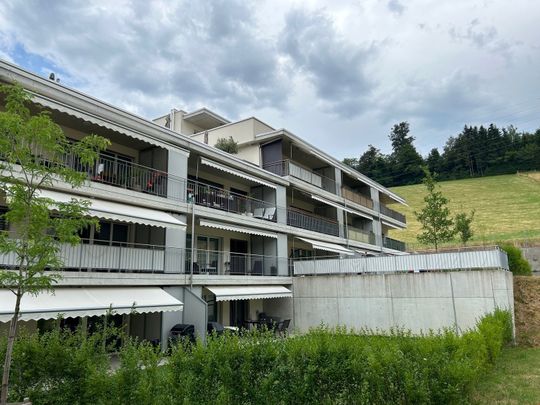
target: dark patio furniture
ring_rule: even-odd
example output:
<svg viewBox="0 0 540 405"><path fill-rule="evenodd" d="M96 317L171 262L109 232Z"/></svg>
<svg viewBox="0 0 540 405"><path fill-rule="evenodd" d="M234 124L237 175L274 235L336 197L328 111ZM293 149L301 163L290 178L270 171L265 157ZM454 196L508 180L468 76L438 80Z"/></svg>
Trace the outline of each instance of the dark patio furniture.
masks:
<svg viewBox="0 0 540 405"><path fill-rule="evenodd" d="M280 336L284 337L288 333L288 329L290 324L291 319L287 319L280 322L278 322L275 332Z"/></svg>

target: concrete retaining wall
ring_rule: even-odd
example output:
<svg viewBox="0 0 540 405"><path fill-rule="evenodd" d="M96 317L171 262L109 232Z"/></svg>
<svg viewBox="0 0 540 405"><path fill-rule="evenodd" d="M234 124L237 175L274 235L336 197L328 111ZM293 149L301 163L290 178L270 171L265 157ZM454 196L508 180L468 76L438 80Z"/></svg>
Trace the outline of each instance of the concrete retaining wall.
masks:
<svg viewBox="0 0 540 405"><path fill-rule="evenodd" d="M405 328L415 333L447 327L462 331L474 327L478 319L498 307L513 310L513 293L512 274L506 271L496 270L440 272L397 274L351 275L334 275L297 277L293 278L294 298L294 314L295 326L298 331L304 332L323 323L329 326L344 326L357 329L363 328L378 329L386 331L393 327Z"/></svg>
<svg viewBox="0 0 540 405"><path fill-rule="evenodd" d="M522 247L521 249L526 260L531 264L532 270L535 275L540 275L540 247Z"/></svg>

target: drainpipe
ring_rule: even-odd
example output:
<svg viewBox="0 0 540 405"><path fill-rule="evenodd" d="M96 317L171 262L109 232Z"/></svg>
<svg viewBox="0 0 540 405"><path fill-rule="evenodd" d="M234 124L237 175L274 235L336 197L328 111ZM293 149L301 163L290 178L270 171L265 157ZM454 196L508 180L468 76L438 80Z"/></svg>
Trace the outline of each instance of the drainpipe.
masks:
<svg viewBox="0 0 540 405"><path fill-rule="evenodd" d="M195 231L195 205L194 201L195 197L195 189L194 194L191 202L192 212L192 218L191 229L192 233L191 242L191 249L190 272L190 290L194 289L193 288L193 274L194 266L195 240L196 236ZM199 160L197 158L196 175L196 179L198 183Z"/></svg>

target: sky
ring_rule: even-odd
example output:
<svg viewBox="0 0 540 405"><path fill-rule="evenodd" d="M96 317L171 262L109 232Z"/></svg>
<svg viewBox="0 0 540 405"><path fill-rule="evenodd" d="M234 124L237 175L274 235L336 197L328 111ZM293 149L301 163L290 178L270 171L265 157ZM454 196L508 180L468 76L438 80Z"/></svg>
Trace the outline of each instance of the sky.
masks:
<svg viewBox="0 0 540 405"><path fill-rule="evenodd" d="M408 120L418 150L425 155L434 147L442 147L449 136L458 134L465 124L474 125L495 123L501 126L512 124L521 130L536 130L540 124L540 0L407 0L307 1L285 0L256 1L216 0L181 1L75 0L71 1L3 0L0 4L0 58L47 77L54 71L63 84L149 119L166 114L172 107L189 111L206 107L231 120L255 116L275 128L285 128L338 158L359 157L371 143L385 153L390 152L389 132L395 123Z"/></svg>

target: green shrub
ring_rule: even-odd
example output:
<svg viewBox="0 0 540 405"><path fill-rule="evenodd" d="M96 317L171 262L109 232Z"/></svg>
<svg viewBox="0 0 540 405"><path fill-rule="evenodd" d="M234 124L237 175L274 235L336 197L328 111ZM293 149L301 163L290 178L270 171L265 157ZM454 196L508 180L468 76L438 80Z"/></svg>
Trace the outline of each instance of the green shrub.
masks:
<svg viewBox="0 0 540 405"><path fill-rule="evenodd" d="M238 152L238 142L236 142L231 136L228 138L219 138L216 142L215 146L216 148L224 151L231 154L237 154Z"/></svg>
<svg viewBox="0 0 540 405"><path fill-rule="evenodd" d="M416 336L398 330L384 336L363 332L358 334L341 329L317 328L307 334L279 340L272 333L258 332L209 338L206 345L175 346L167 357L151 345L127 339L119 352L120 367L113 373L108 368L107 351L100 336L87 336L81 333L53 332L19 338L16 344L14 363L15 371L12 399L16 401L28 395L35 405L48 404L104 404L113 402L120 404L289 404L386 404L391 403L408 404L460 404L466 402L471 388L498 356L502 348L512 337L512 322L510 313L498 310L480 320L476 329L459 336L452 331Z"/></svg>
<svg viewBox="0 0 540 405"><path fill-rule="evenodd" d="M507 245L501 245L500 247L507 253L510 271L515 275L520 275L527 276L532 275L532 270L531 266L525 258L523 257L521 249L512 245L505 244Z"/></svg>

